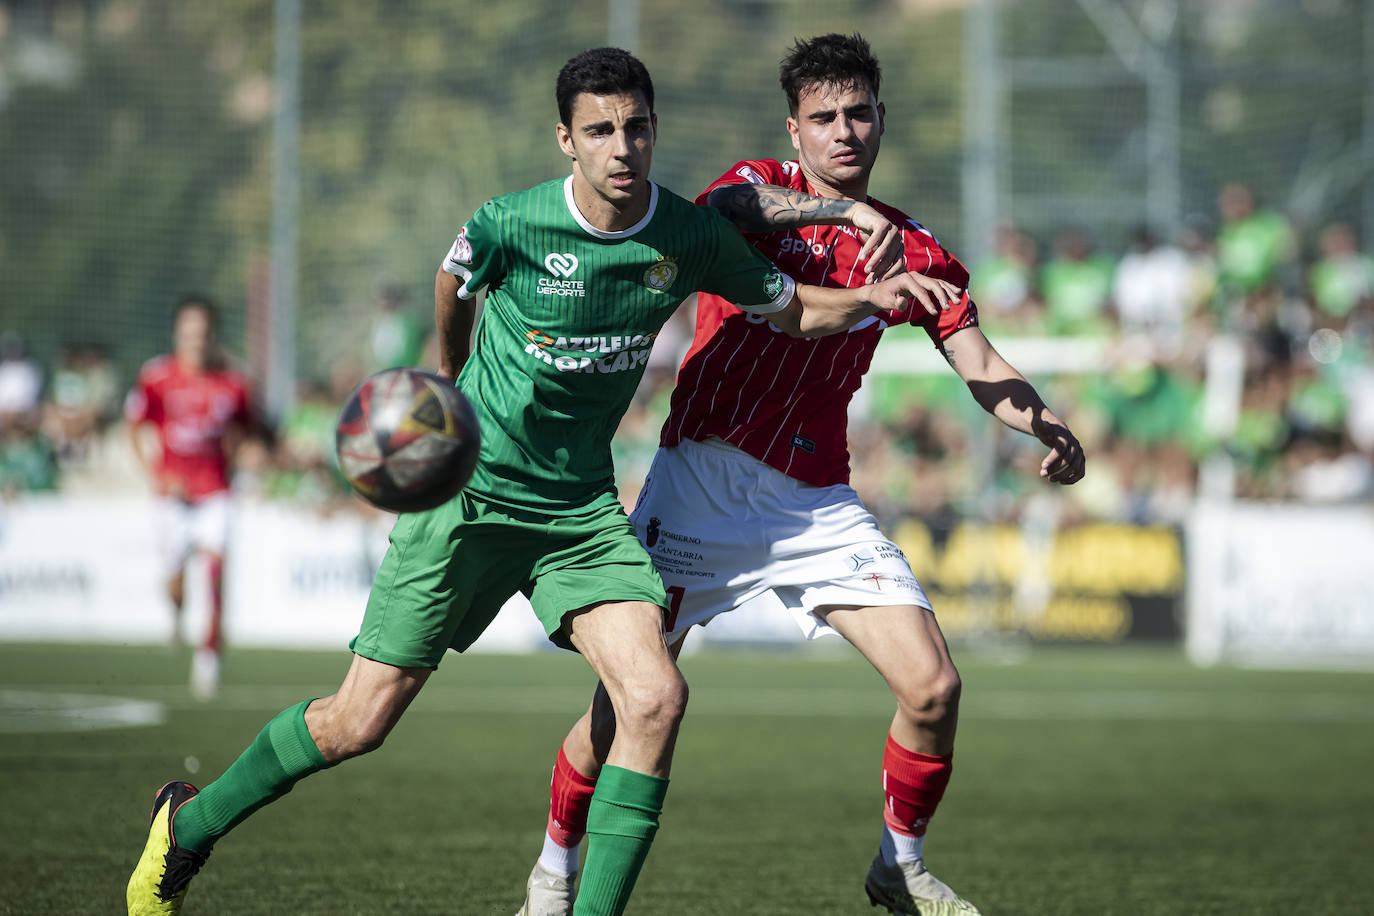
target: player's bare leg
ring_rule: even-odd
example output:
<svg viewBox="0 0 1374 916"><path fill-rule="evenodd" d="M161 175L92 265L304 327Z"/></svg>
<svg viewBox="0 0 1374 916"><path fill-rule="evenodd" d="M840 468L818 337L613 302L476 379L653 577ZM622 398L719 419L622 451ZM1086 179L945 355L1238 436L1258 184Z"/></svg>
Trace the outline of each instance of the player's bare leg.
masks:
<svg viewBox="0 0 1374 916"><path fill-rule="evenodd" d="M378 749L433 672L428 668L400 668L355 655L343 683L335 694L311 702L305 710L304 721L312 740L328 765Z"/></svg>
<svg viewBox="0 0 1374 916"><path fill-rule="evenodd" d="M127 887L126 898L129 916L168 916L179 912L189 883L205 861L216 841L257 809L285 795L303 777L379 747L432 672L427 668L399 668L356 656L340 688L333 696L294 705L273 718L224 774L200 791L184 783L169 784L157 797L149 839Z"/></svg>
<svg viewBox="0 0 1374 916"><path fill-rule="evenodd" d="M523 916L622 913L656 830L677 733L688 690L663 637L661 609L645 602L615 602L569 614L564 628L601 679L594 701L567 738L568 749L587 774L572 767L561 749L553 788L555 809L561 784L576 798L562 800L574 812L559 838L568 845L553 844L553 868L537 862L527 887ZM581 894L574 903L573 885L578 844L584 831L591 836Z"/></svg>
<svg viewBox="0 0 1374 916"><path fill-rule="evenodd" d="M884 753L884 823L879 852L868 872L865 887L871 902L895 913L928 916L979 912L926 870L923 853L925 831L950 778L961 682L933 613L917 606L885 607L834 607L817 610L818 615L849 641L868 659L888 684L897 702Z"/></svg>

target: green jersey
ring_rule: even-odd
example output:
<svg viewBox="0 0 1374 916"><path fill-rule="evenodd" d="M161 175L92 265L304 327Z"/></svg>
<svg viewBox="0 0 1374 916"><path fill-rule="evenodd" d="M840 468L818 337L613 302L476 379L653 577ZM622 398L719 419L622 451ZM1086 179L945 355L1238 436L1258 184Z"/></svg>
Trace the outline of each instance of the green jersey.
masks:
<svg viewBox="0 0 1374 916"><path fill-rule="evenodd" d="M485 287L486 299L473 350L457 381L481 421L481 458L467 491L496 503L548 511L581 507L615 489L610 443L644 372L651 347L666 320L684 299L697 290L718 294L748 311L767 313L782 309L792 297L793 282L746 242L717 211L695 205L653 184L647 215L635 225L619 233L599 230L586 221L574 202L572 176L487 201L463 227L442 266L463 281L457 295L466 300Z"/></svg>

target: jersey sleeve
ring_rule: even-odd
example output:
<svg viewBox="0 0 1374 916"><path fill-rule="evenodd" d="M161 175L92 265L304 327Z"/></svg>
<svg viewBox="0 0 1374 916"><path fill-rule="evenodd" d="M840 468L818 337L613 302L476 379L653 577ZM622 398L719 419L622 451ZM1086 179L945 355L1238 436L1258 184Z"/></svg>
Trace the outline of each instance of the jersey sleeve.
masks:
<svg viewBox="0 0 1374 916"><path fill-rule="evenodd" d="M946 281L960 288L963 294L949 309L934 316L930 315L914 300L903 310L886 313L888 324L910 323L922 327L936 344L940 343L958 330L979 325L977 308L968 291L970 276L963 264L941 246L933 234L918 222L894 212L883 214L902 227L905 244L906 267L910 271Z"/></svg>
<svg viewBox="0 0 1374 916"><path fill-rule="evenodd" d="M701 291L722 297L743 311L761 315L774 313L784 308L793 298L795 287L794 281L745 240L718 211L707 208L708 218L715 222L719 242L714 263L702 282Z"/></svg>
<svg viewBox="0 0 1374 916"><path fill-rule="evenodd" d="M708 195L718 187L745 183L774 185L786 187L789 183L789 177L782 164L774 160L742 160L734 165L702 191L695 201L698 205L705 205Z"/></svg>
<svg viewBox="0 0 1374 916"><path fill-rule="evenodd" d="M501 238L499 213L496 201L487 201L461 229L442 263L442 270L459 278L462 282L457 294L459 298L470 299L481 289L499 282L505 271L505 256Z"/></svg>

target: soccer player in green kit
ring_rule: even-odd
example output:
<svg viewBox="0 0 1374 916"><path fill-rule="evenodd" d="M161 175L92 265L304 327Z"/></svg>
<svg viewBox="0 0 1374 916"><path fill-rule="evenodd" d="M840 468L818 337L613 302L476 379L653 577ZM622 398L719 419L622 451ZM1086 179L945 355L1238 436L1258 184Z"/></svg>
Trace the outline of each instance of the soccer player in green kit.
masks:
<svg viewBox="0 0 1374 916"><path fill-rule="evenodd" d="M465 492L436 510L399 516L369 599L349 670L337 694L293 705L272 719L230 768L200 791L183 782L169 783L156 795L148 841L126 891L129 916L179 913L188 887L216 841L254 811L287 793L303 777L379 747L449 648L466 650L515 591L525 592L554 644L580 651L605 685L616 713L617 733L588 815L588 850L575 915L622 913L656 831L679 722L686 704L686 685L667 649L663 628L664 588L616 497L610 451L611 437L641 378L653 339L676 306L697 289L718 293L800 337L842 330L875 311L917 300L929 311L939 310L943 291L932 281L906 272L856 290L797 286L756 251L714 210L696 207L647 180L656 132L652 84L643 64L624 51L603 47L570 59L557 78L558 144L572 162L571 176L488 201L462 229L436 277L436 320L441 341L441 369L467 393L482 425L481 461ZM897 254L875 234L869 240L875 277L886 275ZM468 347L479 289L488 291L474 349Z"/></svg>

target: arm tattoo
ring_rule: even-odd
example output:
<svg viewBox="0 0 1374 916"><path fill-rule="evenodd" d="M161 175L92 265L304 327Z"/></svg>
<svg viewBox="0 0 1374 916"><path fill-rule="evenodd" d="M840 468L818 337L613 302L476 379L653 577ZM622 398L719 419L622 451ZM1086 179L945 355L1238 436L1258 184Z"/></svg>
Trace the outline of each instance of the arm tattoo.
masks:
<svg viewBox="0 0 1374 916"><path fill-rule="evenodd" d="M818 197L795 190L768 185L738 184L718 187L708 196L708 205L715 207L741 231L760 233L820 224L834 224L846 222L854 202Z"/></svg>

